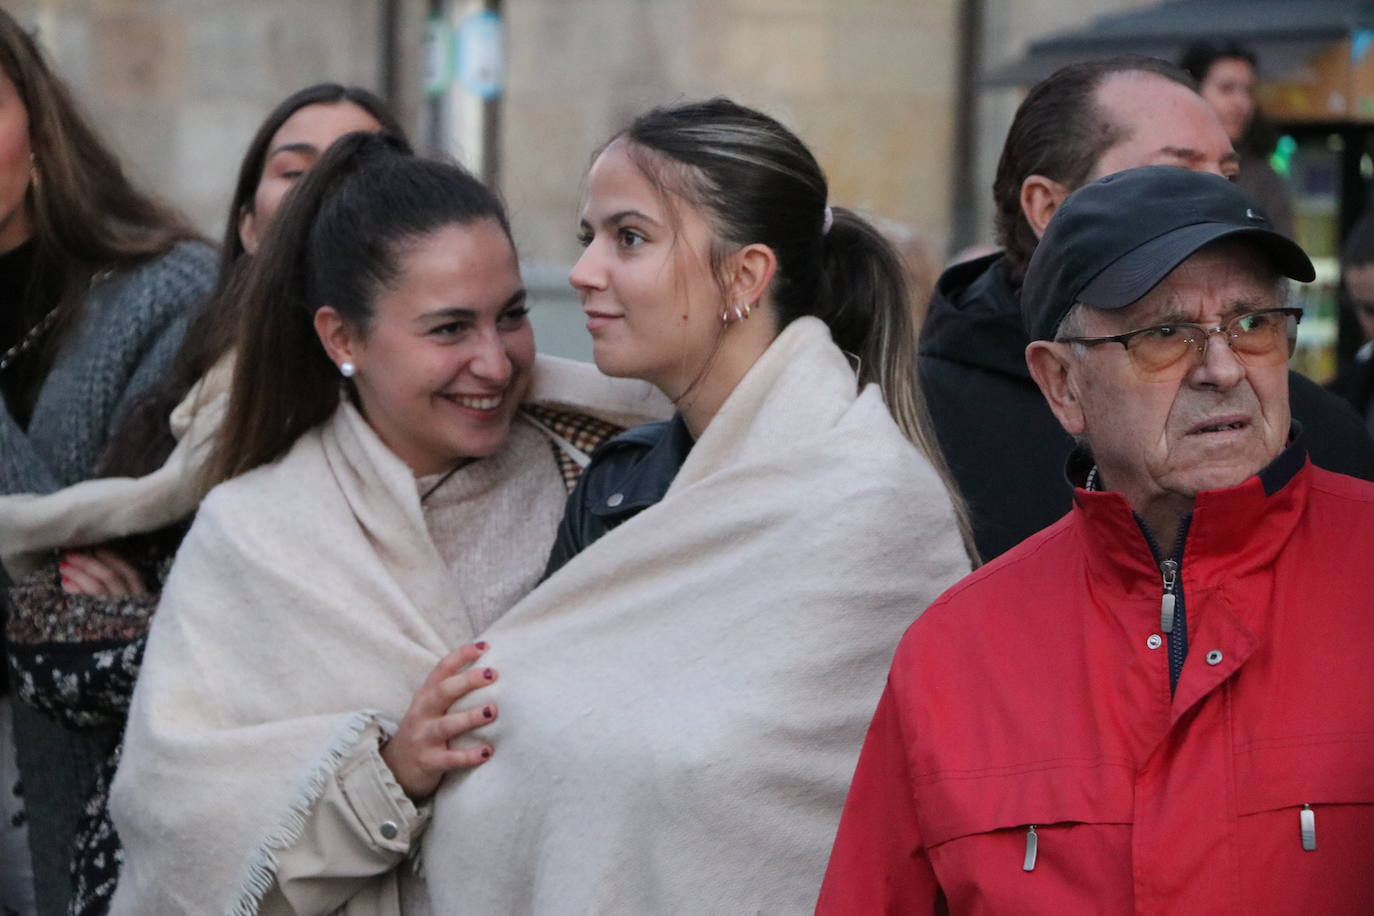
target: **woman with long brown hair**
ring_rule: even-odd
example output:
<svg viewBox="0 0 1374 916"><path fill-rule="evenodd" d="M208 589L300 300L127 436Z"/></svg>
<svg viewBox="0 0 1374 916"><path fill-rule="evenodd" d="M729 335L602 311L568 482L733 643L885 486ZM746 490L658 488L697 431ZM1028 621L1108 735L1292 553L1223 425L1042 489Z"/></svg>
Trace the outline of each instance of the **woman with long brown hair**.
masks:
<svg viewBox="0 0 1374 916"><path fill-rule="evenodd" d="M359 130L400 134L400 128L380 98L364 89L323 82L295 92L270 111L250 142L240 167L227 218L217 287L192 318L191 328L169 370L123 421L103 455L95 478L44 496L0 496L0 551L15 578L38 558L41 566L10 589L9 652L19 698L73 730L88 734L122 728L161 585L205 487L206 461L223 413L236 323L235 289L249 257L256 252L285 195L340 135ZM118 761L118 743L108 743L72 842L70 914L102 914L108 905L122 860L122 851L107 812L108 787Z"/></svg>
<svg viewBox="0 0 1374 916"><path fill-rule="evenodd" d="M0 304L0 493L45 493L92 476L113 427L167 367L185 330L189 309L208 294L214 279L214 254L180 217L135 187L79 111L61 80L52 72L32 37L7 13L0 11ZM0 753L17 750L39 893L48 907L64 902L71 827L79 814L80 786L88 785L101 756L89 741L74 737L21 705L14 706L14 743L10 738L8 699L0 702ZM0 793L0 836L11 830L15 786L5 785ZM23 849L6 846L0 871L9 871L23 861Z"/></svg>
<svg viewBox="0 0 1374 916"><path fill-rule="evenodd" d="M593 445L616 428L586 414L623 422L660 412L646 385L611 382L590 367L536 357L524 288L503 207L491 192L457 166L416 158L395 138L351 134L338 142L292 194L244 280L230 404L211 468L216 480L177 556L151 629L110 805L127 857L112 906L114 913L395 913L422 891L421 877L403 863L417 849L431 797L448 772L485 764L490 745L451 749L449 740L499 716L497 705L449 716L452 701L496 677L474 639L537 583L571 484Z"/></svg>

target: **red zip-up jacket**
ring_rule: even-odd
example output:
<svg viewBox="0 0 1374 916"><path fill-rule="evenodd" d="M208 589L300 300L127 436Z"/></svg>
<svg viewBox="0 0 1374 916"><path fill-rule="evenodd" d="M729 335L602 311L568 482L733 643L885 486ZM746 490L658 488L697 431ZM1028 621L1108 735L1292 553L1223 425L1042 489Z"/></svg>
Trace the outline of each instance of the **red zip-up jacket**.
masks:
<svg viewBox="0 0 1374 916"><path fill-rule="evenodd" d="M817 914L933 913L1374 913L1374 484L1320 470L1294 445L1262 473L1235 487L1198 494L1175 586L1185 611L1189 650L1171 698L1167 638L1160 639L1164 578L1149 543L1123 496L1078 490L1068 516L953 587L912 626L902 641L860 757L817 908Z"/></svg>

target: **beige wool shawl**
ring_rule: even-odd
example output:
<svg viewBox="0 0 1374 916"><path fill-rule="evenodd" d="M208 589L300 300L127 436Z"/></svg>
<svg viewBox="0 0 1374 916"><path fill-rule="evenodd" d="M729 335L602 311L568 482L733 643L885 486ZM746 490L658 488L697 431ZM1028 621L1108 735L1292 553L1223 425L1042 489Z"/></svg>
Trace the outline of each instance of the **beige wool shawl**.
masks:
<svg viewBox="0 0 1374 916"><path fill-rule="evenodd" d="M355 409L345 401L330 420L301 437L283 459L217 486L206 498L174 564L150 632L143 668L133 697L121 765L112 788L111 811L127 855L111 911L117 914L180 913L252 914L273 883L277 852L299 838L309 810L368 724L398 722L423 679L444 654L477 635L427 529L412 472L381 442ZM645 385L607 380L590 366L540 357L529 400L597 415L612 422L640 422L665 415L666 402Z"/></svg>
<svg viewBox="0 0 1374 916"><path fill-rule="evenodd" d="M898 432L875 386L857 393L854 374L820 321L805 317L790 324L734 390L692 450L664 499L605 535L484 632L499 680L463 702L500 704L501 717L481 732L496 748L492 759L474 772L450 775L438 794L424 849L432 912L450 916L504 914L780 914L811 913L862 740L900 635L925 606L970 569L948 498L931 465Z"/></svg>
<svg viewBox="0 0 1374 916"><path fill-rule="evenodd" d="M15 582L36 570L51 549L96 545L132 534L148 533L192 515L205 494L203 471L227 410L234 362L232 355L222 358L190 390L169 416L169 427L179 442L161 467L141 478L93 478L48 494L12 494L0 496L0 559ZM613 424L629 426L665 415L669 408L665 399L646 384L609 379L589 364L550 356L539 356L528 401L590 413Z"/></svg>
<svg viewBox="0 0 1374 916"><path fill-rule="evenodd" d="M49 549L95 545L131 534L151 532L191 515L205 494L202 473L226 410L233 367L232 357L225 357L200 379L173 411L168 420L178 444L160 468L140 478L101 478L87 480L48 494L13 494L0 496L0 559L15 582L37 569Z"/></svg>

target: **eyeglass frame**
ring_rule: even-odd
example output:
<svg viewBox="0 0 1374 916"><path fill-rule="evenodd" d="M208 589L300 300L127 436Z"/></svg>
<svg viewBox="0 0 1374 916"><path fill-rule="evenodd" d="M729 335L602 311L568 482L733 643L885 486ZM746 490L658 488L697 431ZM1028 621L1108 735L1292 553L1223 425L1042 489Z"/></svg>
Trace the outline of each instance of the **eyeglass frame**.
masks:
<svg viewBox="0 0 1374 916"><path fill-rule="evenodd" d="M1303 313L1301 308L1289 306L1258 309L1236 315L1219 325L1210 328L1193 322L1180 322L1164 323L1137 329L1116 335L1100 337L1076 337L1062 338L1056 342L1093 346L1106 343L1120 343L1127 354L1132 353L1129 342L1135 336L1164 328L1195 328L1202 332L1200 343L1192 351L1205 355L1207 344L1214 334L1226 334L1223 338L1238 360L1245 362L1243 355L1234 349L1232 342L1235 338L1228 330L1237 322L1261 314L1278 313L1294 319L1294 329L1300 323ZM1142 370L1149 372L1160 372L1182 362L1181 358L1155 370ZM1292 356L1293 336L1288 337L1289 352L1284 362ZM1134 357L1131 364L1139 368Z"/></svg>

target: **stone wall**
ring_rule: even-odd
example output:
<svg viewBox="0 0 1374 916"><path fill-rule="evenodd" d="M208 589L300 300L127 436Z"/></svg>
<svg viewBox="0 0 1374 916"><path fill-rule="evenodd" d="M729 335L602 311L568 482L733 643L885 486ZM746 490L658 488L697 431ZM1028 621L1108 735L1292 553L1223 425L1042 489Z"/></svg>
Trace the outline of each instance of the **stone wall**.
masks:
<svg viewBox="0 0 1374 916"><path fill-rule="evenodd" d="M505 0L508 71L500 133L502 184L537 301L562 303L543 317L542 345L582 356L587 352L564 278L576 252L574 226L583 175L594 150L618 127L649 105L722 93L763 109L790 125L811 145L831 179L832 202L854 206L914 230L939 259L950 235L959 0ZM260 118L282 97L308 83L328 79L380 88L382 0L6 0L6 9L39 31L58 68L137 177L188 212L202 229L218 237L238 160ZM1018 55L1032 38L1085 23L1094 15L1152 0L985 0L983 62L989 68ZM397 13L396 104L403 122L423 140L427 107L420 88L420 65L429 0L393 0ZM976 159L978 235L990 242L990 184L1000 146L1021 92L999 90L980 93L977 147L957 154Z"/></svg>
<svg viewBox="0 0 1374 916"><path fill-rule="evenodd" d="M576 254L573 228L583 174L593 150L632 115L652 104L725 93L781 118L811 144L832 179L832 199L916 228L939 249L947 232L957 0L849 0L506 0L509 69L501 132L503 191L509 200L523 257L539 290L566 300L563 277ZM236 164L258 120L281 98L298 87L325 78L377 87L381 66L379 0L7 0L6 9L37 28L59 69L136 176L187 211L206 232L219 235ZM404 121L423 136L425 107L418 76L428 0L399 0L400 105ZM578 330L566 320L554 330L553 348L586 353L560 341Z"/></svg>
<svg viewBox="0 0 1374 916"><path fill-rule="evenodd" d="M603 0L516 0L506 3L510 38L510 82L504 113L504 186L527 252L543 260L569 261L575 256L574 221L582 178L592 152L618 127L650 105L723 93L769 112L798 132L813 148L831 180L833 200L921 228L941 240L948 220L948 171L953 99L955 0L912 3L899 0L709 0L644 0L634 3Z"/></svg>
<svg viewBox="0 0 1374 916"><path fill-rule="evenodd" d="M509 82L503 113L503 191L510 205L529 281L543 304L539 342L585 358L590 350L565 281L567 269L576 256L575 221L583 177L594 150L635 114L653 105L724 94L772 114L798 133L813 149L830 179L832 200L917 229L936 253L943 249L949 218L957 0L852 0L843 4L821 0L508 0Z"/></svg>
<svg viewBox="0 0 1374 916"><path fill-rule="evenodd" d="M5 9L27 26L36 27L43 46L92 119L121 154L127 169L143 184L182 208L206 233L219 237L240 157L262 117L286 95L310 83L329 79L375 87L380 60L376 37L377 4L372 0L6 0Z"/></svg>

